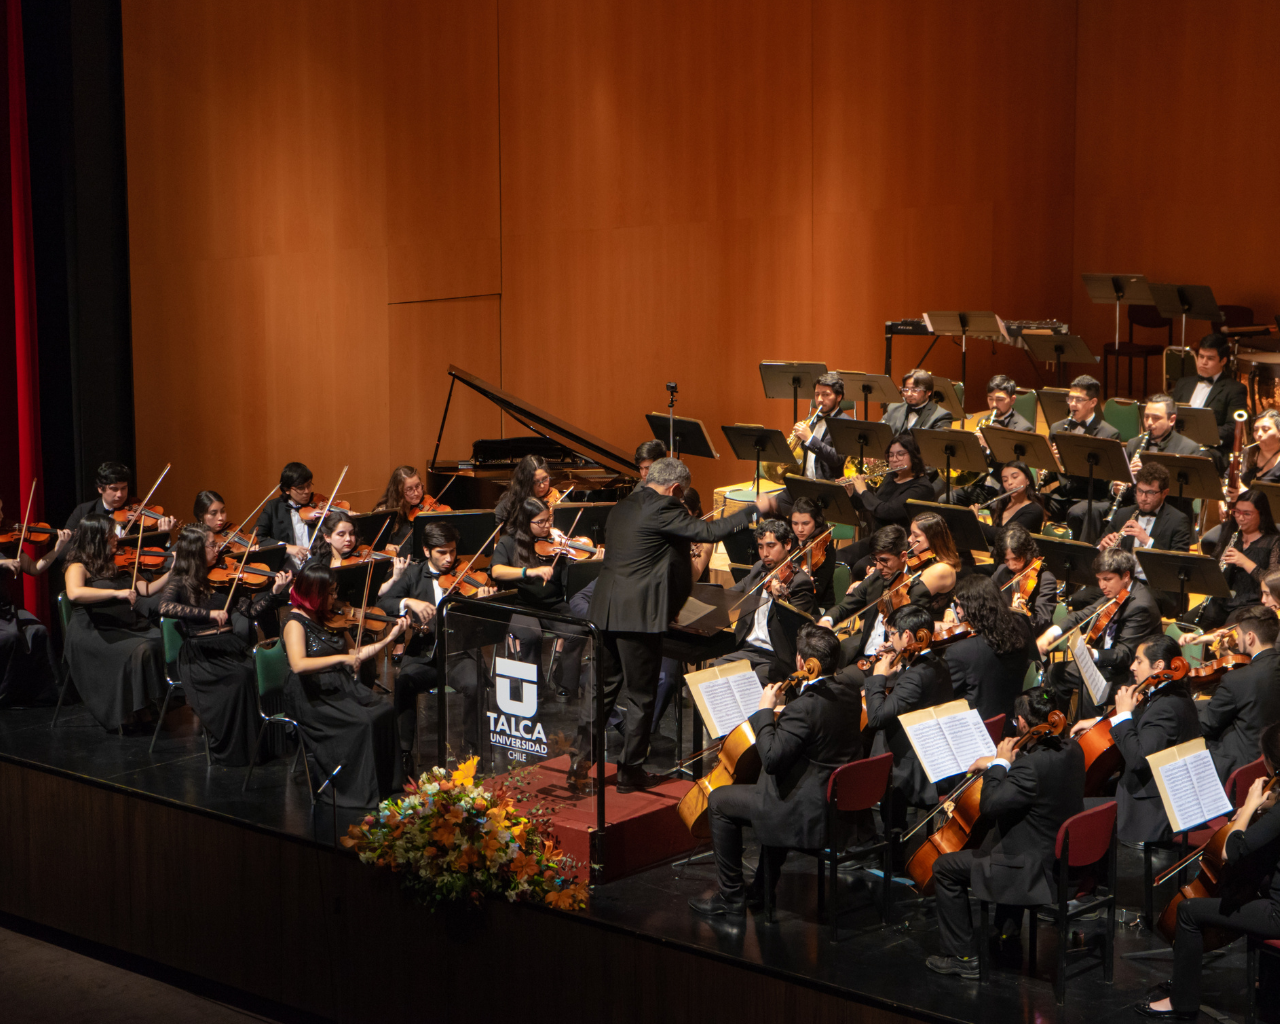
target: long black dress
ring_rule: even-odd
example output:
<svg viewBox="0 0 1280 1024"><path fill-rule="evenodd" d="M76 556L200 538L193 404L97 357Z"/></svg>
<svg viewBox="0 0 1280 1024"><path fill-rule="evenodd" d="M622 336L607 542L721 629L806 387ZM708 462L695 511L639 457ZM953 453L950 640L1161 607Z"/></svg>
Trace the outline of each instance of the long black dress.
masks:
<svg viewBox="0 0 1280 1024"><path fill-rule="evenodd" d="M4 591L0 588L0 708L49 705L56 701L56 672L48 631L41 621L28 612L13 605Z"/></svg>
<svg viewBox="0 0 1280 1024"><path fill-rule="evenodd" d="M134 719L138 713L159 700L164 691L163 650L160 630L140 611L134 609L124 600L74 605L65 636L64 652L76 689L95 718L105 729L113 731ZM131 574L123 573L112 578L91 580L88 585L96 589L129 590L131 585Z"/></svg>
<svg viewBox="0 0 1280 1024"><path fill-rule="evenodd" d="M369 808L404 785L393 704L376 697L369 689L356 681L348 667L341 665L300 676L291 671L284 687L287 712L301 725L309 752L326 775L341 763L342 770L335 779L337 804L350 807ZM287 621L298 621L304 630L307 657L339 656L347 653L344 635L324 629L299 612L292 612Z"/></svg>
<svg viewBox="0 0 1280 1024"><path fill-rule="evenodd" d="M206 730L211 758L215 763L228 766L246 766L252 754L260 723L257 707L257 682L252 656L255 618L282 601L268 591L252 600L242 600L230 619L231 632L200 636L201 631L213 628L209 612L224 607L225 597L211 590L194 593L187 581L170 580L159 602L161 615L181 620L179 627L186 639L179 654L179 670L188 702Z"/></svg>

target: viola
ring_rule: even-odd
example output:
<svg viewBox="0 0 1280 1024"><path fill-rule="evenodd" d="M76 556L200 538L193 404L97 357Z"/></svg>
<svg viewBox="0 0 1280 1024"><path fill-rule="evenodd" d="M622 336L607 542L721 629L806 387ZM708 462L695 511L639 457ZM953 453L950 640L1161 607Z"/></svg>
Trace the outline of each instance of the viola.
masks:
<svg viewBox="0 0 1280 1024"><path fill-rule="evenodd" d="M411 522L419 515L425 513L440 513L453 511L452 507L436 500L429 495L424 494L423 500L416 505L410 506L405 517Z"/></svg>
<svg viewBox="0 0 1280 1024"><path fill-rule="evenodd" d="M1110 622L1129 595L1130 589L1126 588L1121 591L1095 616L1095 620L1088 634L1087 641L1093 641L1101 638Z"/></svg>
<svg viewBox="0 0 1280 1024"><path fill-rule="evenodd" d="M324 512L327 505L330 510L339 509L350 512L350 503L343 500L334 500L331 504L328 496L317 493L313 493L310 501L296 510L303 523L311 523L316 521Z"/></svg>
<svg viewBox="0 0 1280 1024"><path fill-rule="evenodd" d="M943 801L938 809L945 812L946 820L917 849L907 863L907 870L921 896L930 896L934 890L933 866L940 856L976 845L985 833L985 829L980 829L980 804L984 772L975 772ZM1060 736L1068 724L1064 715L1057 710L1050 712L1047 722L1034 726L1016 742L1014 750L1027 749L1047 735Z"/></svg>
<svg viewBox="0 0 1280 1024"><path fill-rule="evenodd" d="M1114 709L1076 738L1084 754L1086 774L1085 797L1097 796L1112 776L1121 766L1123 759L1112 735L1111 722L1116 713ZM1189 664L1183 657L1175 657L1170 668L1155 672L1140 684L1138 693L1144 696L1148 690L1163 683L1184 678L1189 672Z"/></svg>
<svg viewBox="0 0 1280 1024"><path fill-rule="evenodd" d="M227 551L234 555L241 555L248 549L249 539L242 534L236 524L227 524L222 531L214 533L214 537L220 541L220 550Z"/></svg>
<svg viewBox="0 0 1280 1024"><path fill-rule="evenodd" d="M146 506L139 503L135 503L114 510L111 515L115 521L124 524L127 532L131 531L141 519L147 528L153 530L157 528L159 520L164 518L164 508L158 505Z"/></svg>
<svg viewBox="0 0 1280 1024"><path fill-rule="evenodd" d="M930 645L934 649L947 646L960 640L969 638L974 635L971 626L966 622L945 623L935 629Z"/></svg>
<svg viewBox="0 0 1280 1024"><path fill-rule="evenodd" d="M27 525L25 543L42 544L56 540L57 531L46 523L35 523ZM0 533L0 545L5 545L17 542L22 535L22 529L21 524L15 524L12 530Z"/></svg>
<svg viewBox="0 0 1280 1024"><path fill-rule="evenodd" d="M253 563L243 564L228 556L224 556L223 565L211 567L205 579L214 587L232 586L238 579L240 588L259 589L273 583L276 574L264 563Z"/></svg>
<svg viewBox="0 0 1280 1024"><path fill-rule="evenodd" d="M479 590L493 585L490 577L482 571L465 568L459 572L441 575L437 582L444 590L457 592L466 597L473 597Z"/></svg>
<svg viewBox="0 0 1280 1024"><path fill-rule="evenodd" d="M553 558L560 555L574 561L586 560L595 556L598 550L597 546L593 545L590 538L586 536L569 537L556 530L552 530L552 540L540 540L535 542L535 553L544 558Z"/></svg>
<svg viewBox="0 0 1280 1024"><path fill-rule="evenodd" d="M160 548L144 547L138 559L138 565L141 570L155 571L164 567L169 557L169 552ZM135 562L136 548L131 547L118 549L114 556L114 563L118 569L131 569Z"/></svg>
<svg viewBox="0 0 1280 1024"><path fill-rule="evenodd" d="M923 629L917 632L915 639L904 648L896 653L890 666L890 671L907 667L921 651L931 646L931 634ZM865 657L857 661L858 668L865 673L871 671L879 658L891 650L893 646L887 642L871 657ZM868 713L865 686L862 696L862 705L860 729L864 731L868 728ZM893 688L892 683L888 680L884 691L887 695Z"/></svg>
<svg viewBox="0 0 1280 1024"><path fill-rule="evenodd" d="M1227 672L1242 666L1250 664L1252 660L1249 655L1233 652L1227 652L1188 671L1187 678L1193 692L1201 692L1215 686Z"/></svg>
<svg viewBox="0 0 1280 1024"><path fill-rule="evenodd" d="M706 839L710 837L708 822L708 809L710 792L723 786L738 784L753 784L759 777L761 763L754 730L748 720L737 726L721 742L715 767L704 777L697 779L678 804L677 813L695 838ZM821 666L817 659L811 658L804 663L804 668L788 677L783 683L788 687L818 678L821 674Z"/></svg>

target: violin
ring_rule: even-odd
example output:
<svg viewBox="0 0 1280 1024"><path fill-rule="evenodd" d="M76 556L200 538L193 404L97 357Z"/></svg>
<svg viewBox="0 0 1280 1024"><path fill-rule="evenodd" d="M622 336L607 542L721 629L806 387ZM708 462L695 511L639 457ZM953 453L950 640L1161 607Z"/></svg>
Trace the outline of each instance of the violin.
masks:
<svg viewBox="0 0 1280 1024"><path fill-rule="evenodd" d="M826 531L808 542L793 558L801 562L806 573L811 575L819 569L824 563L826 554L832 538L833 529L829 527Z"/></svg>
<svg viewBox="0 0 1280 1024"><path fill-rule="evenodd" d="M694 838L709 839L708 810L710 792L718 788L738 783L750 785L758 779L762 767L754 731L748 719L736 727L721 741L716 765L707 775L694 781L694 785L685 793L677 807L677 812ZM805 662L803 669L789 676L783 683L788 687L818 678L822 674L821 665L817 659L811 658Z"/></svg>
<svg viewBox="0 0 1280 1024"><path fill-rule="evenodd" d="M423 500L416 505L410 507L406 515L407 519L411 522L419 515L425 513L440 513L453 511L452 507L436 500L429 495L424 495Z"/></svg>
<svg viewBox="0 0 1280 1024"><path fill-rule="evenodd" d="M238 579L240 587L250 589L259 589L273 582L276 574L264 563L249 563L244 565L229 556L224 556L223 564L209 569L206 580L214 587L232 586Z"/></svg>
<svg viewBox="0 0 1280 1024"><path fill-rule="evenodd" d="M1098 795L1111 777L1121 766L1123 759L1112 737L1111 722L1117 712L1113 710L1076 738L1084 753L1086 774L1084 794L1089 797ZM1138 692L1143 695L1150 689L1167 682L1184 678L1189 673L1189 664L1183 657L1175 657L1170 668L1157 671L1141 683Z"/></svg>
<svg viewBox="0 0 1280 1024"><path fill-rule="evenodd" d="M487 573L467 567L460 571L440 576L437 582L446 592L452 591L467 597L472 597L482 588L493 586L491 579Z"/></svg>
<svg viewBox="0 0 1280 1024"><path fill-rule="evenodd" d="M343 500L334 500L331 504L328 496L317 493L313 493L310 501L296 510L303 523L311 523L316 521L324 512L327 505L330 510L339 509L350 512L350 503Z"/></svg>
<svg viewBox="0 0 1280 1024"><path fill-rule="evenodd" d="M915 571L919 571L933 564L937 559L936 555L931 549L926 547L918 553L914 552L909 554L906 563L908 569Z"/></svg>
<svg viewBox="0 0 1280 1024"><path fill-rule="evenodd" d="M890 671L908 667L917 655L931 645L931 634L923 629L918 631L913 641L896 653L890 666ZM857 663L858 668L865 673L871 671L879 658L891 650L893 646L887 642L872 656L859 659ZM865 686L862 696L862 707L860 723L860 730L865 731L868 726L868 713ZM894 688L887 679L884 693L888 694Z"/></svg>
<svg viewBox="0 0 1280 1024"><path fill-rule="evenodd" d="M551 540L539 540L534 543L535 553L544 558L553 558L560 555L574 561L586 560L594 557L599 549L591 543L591 539L586 536L569 537L556 529L551 530Z"/></svg>
<svg viewBox="0 0 1280 1024"><path fill-rule="evenodd" d="M139 503L134 503L114 510L111 515L115 521L124 524L127 533L138 523L141 519L148 529L155 530L160 519L164 518L164 508L158 505L146 506Z"/></svg>
<svg viewBox="0 0 1280 1024"><path fill-rule="evenodd" d="M975 772L943 801L933 813L943 809L947 819L923 842L907 862L907 870L921 896L930 896L934 890L934 864L940 856L976 845L987 831L978 828L981 816L980 804L984 772ZM1047 722L1031 727L1015 744L1014 750L1028 749L1046 735L1060 736L1067 726L1066 718L1059 710L1050 711Z"/></svg>
<svg viewBox="0 0 1280 1024"><path fill-rule="evenodd" d="M362 609L346 604L333 606L325 617L324 624L327 629L337 632L360 627ZM386 613L376 607L371 606L363 609L364 629L369 632L380 632L399 621L398 617Z"/></svg>
<svg viewBox="0 0 1280 1024"><path fill-rule="evenodd" d="M878 600L878 608L881 615L887 619L894 610L910 603L910 587L919 577L919 572L906 577L883 594Z"/></svg>
<svg viewBox="0 0 1280 1024"><path fill-rule="evenodd" d="M239 528L234 524L228 524L222 531L212 534L220 543L220 550L224 550L234 555L241 555L248 549L249 539L239 532Z"/></svg>
<svg viewBox="0 0 1280 1024"><path fill-rule="evenodd" d="M138 559L138 565L141 570L155 571L164 567L169 557L169 552L160 548L144 547ZM135 563L136 547L118 549L114 556L114 564L119 569L131 569Z"/></svg>
<svg viewBox="0 0 1280 1024"><path fill-rule="evenodd" d="M42 544L56 540L57 531L46 523L35 523L27 525L25 543ZM17 542L22 535L22 529L21 524L14 524L14 529L0 533L0 545L5 545Z"/></svg>
<svg viewBox="0 0 1280 1024"><path fill-rule="evenodd" d="M968 622L945 623L935 629L929 646L934 649L947 646L960 640L974 636L972 628Z"/></svg>
<svg viewBox="0 0 1280 1024"><path fill-rule="evenodd" d="M377 552L368 544L358 546L347 556L343 557L340 563L340 567L367 564L371 561L375 561L386 558L397 558L397 550L390 546Z"/></svg>
<svg viewBox="0 0 1280 1024"><path fill-rule="evenodd" d="M1108 625L1130 593L1130 589L1127 587L1122 590L1106 605L1096 614L1094 622L1086 639L1091 642L1102 637Z"/></svg>
<svg viewBox="0 0 1280 1024"><path fill-rule="evenodd" d="M1029 604L1038 584L1039 573L1043 565L1043 558L1038 557L1025 567L1002 586L1001 590L1014 586L1015 592L1011 603L1014 609L1027 615L1031 615L1031 610Z"/></svg>

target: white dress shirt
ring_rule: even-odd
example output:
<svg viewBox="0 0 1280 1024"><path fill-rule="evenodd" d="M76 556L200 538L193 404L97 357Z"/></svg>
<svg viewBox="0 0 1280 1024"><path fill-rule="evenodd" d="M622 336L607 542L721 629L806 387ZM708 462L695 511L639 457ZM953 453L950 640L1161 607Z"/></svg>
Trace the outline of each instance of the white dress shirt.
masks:
<svg viewBox="0 0 1280 1024"><path fill-rule="evenodd" d="M1198 381L1193 391L1188 404L1197 408L1203 408L1213 385L1222 374L1217 374L1210 381L1206 382L1203 380Z"/></svg>

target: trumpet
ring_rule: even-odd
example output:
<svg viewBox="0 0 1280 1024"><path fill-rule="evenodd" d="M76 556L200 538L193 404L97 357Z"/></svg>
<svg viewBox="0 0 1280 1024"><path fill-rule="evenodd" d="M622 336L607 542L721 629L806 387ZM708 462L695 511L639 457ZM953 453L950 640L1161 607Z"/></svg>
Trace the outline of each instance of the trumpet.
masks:
<svg viewBox="0 0 1280 1024"><path fill-rule="evenodd" d="M797 431L794 426L787 439L787 444L798 462L803 462L803 450L799 441L796 435ZM811 430L818 420L822 415L822 411L820 407L804 422L807 429Z"/></svg>

